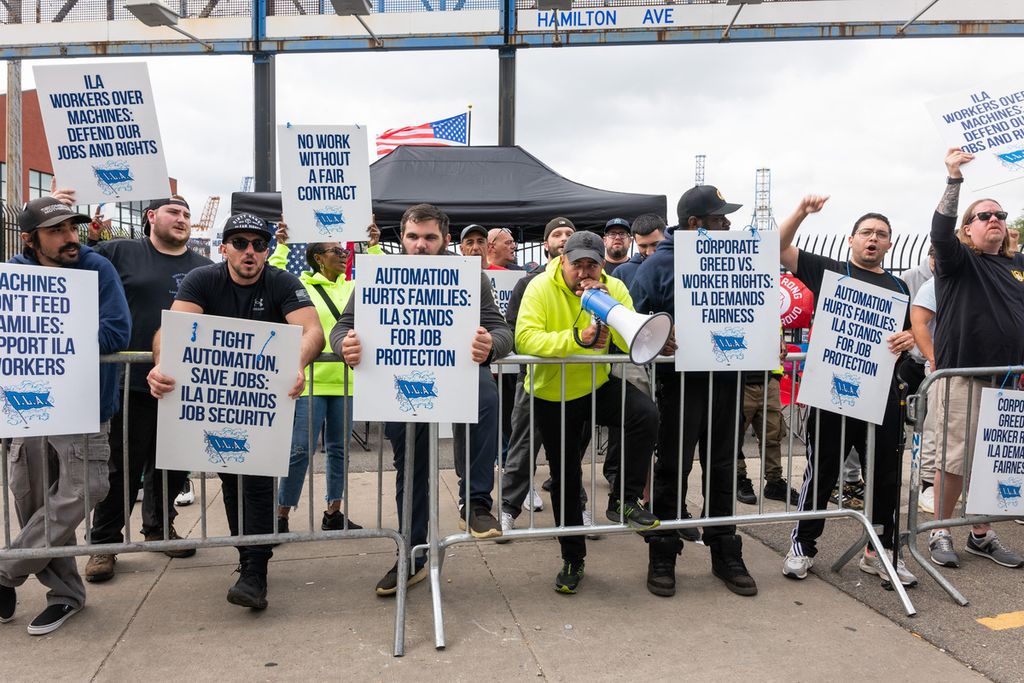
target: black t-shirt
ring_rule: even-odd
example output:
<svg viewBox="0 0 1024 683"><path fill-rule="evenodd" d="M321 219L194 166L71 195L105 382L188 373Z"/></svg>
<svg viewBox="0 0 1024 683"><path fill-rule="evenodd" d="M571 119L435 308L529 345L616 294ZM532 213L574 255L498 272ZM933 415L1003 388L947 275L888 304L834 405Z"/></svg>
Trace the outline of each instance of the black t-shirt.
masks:
<svg viewBox="0 0 1024 683"><path fill-rule="evenodd" d="M863 269L850 262L840 262L830 258L805 251L800 249L795 275L813 292L816 308L820 297L820 290L825 272L835 272L882 288L909 296L909 289L903 280L886 271L880 273ZM903 331L910 329L909 308L908 304L903 327Z"/></svg>
<svg viewBox="0 0 1024 683"><path fill-rule="evenodd" d="M956 218L934 213L930 238L935 248L937 304L935 338L935 361L939 369L1016 365L1024 361L1024 255L1017 253L1009 257L979 253L961 243L955 234Z"/></svg>
<svg viewBox="0 0 1024 683"><path fill-rule="evenodd" d="M132 333L128 351L151 351L153 337L161 323L161 312L170 308L181 283L190 271L212 263L209 259L189 250L179 256L160 253L147 238L133 240L121 239L101 242L95 247L96 251L111 261L121 278L132 319ZM146 377L152 365L132 365L130 390L149 393Z"/></svg>
<svg viewBox="0 0 1024 683"><path fill-rule="evenodd" d="M285 316L293 311L313 305L308 293L297 277L285 271L266 264L259 279L251 285L239 285L230 278L227 262L222 262L193 270L183 281L176 296L176 300L193 303L201 307L205 314L277 323L286 323Z"/></svg>

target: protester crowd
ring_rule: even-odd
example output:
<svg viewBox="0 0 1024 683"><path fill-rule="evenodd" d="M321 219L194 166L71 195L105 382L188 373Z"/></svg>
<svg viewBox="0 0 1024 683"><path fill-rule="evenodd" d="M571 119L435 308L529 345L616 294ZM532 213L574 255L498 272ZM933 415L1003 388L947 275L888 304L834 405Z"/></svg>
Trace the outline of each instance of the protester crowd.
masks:
<svg viewBox="0 0 1024 683"><path fill-rule="evenodd" d="M542 233L547 262L531 269L517 283L502 316L487 271L520 270L511 230L470 224L459 231L459 252L480 259L480 323L465 345L478 369L478 421L453 427L461 527L474 538L499 540L518 526L524 505L539 512L546 502L532 485L538 459L546 458L554 525L580 527L581 534L558 536L561 562L553 576L556 591L574 595L583 583L597 505L584 483L582 464L597 426L608 427L605 467L609 496L603 517L636 530L649 551L646 584L653 595L674 596L676 560L686 544L700 540L710 550L712 573L737 595L754 596L758 585L745 566L737 526L712 519L746 513L759 500L739 445L752 426L765 454L760 495L800 512L826 509L831 502L859 509L868 497L882 547L867 546L858 564L862 572L888 578L880 554L888 553L904 586L918 582L897 552L907 397L937 369L1018 365L1024 360L1024 262L1000 204L991 198L973 201L957 220L961 170L974 156L953 148L946 154L946 183L932 220L929 260L900 278L882 267L895 230L883 213L867 212L850 227L848 261L837 261L796 248L794 239L805 219L826 213L828 197L808 194L779 226L781 264L818 296L829 271L912 298L910 311L884 343L897 360L882 421L875 430L873 490L865 490L861 475L868 442L869 423L815 407L806 421L807 460L798 492L785 480L781 444L785 431L779 387L781 368L774 372L677 372L671 363L658 363L651 375L627 365L596 363L527 365L499 385L492 362L513 353L554 359L631 351L620 332L592 319L580 298L591 289L638 313L675 313L674 259L678 234L730 230L730 215L740 209L711 184L692 187L679 198L674 227L652 214L608 220L602 235L575 227L571 217L553 216ZM100 352L153 351L154 365L132 368L123 399L117 366L103 365L100 386L100 433L14 439L9 448L10 489L20 527L13 549L75 544L78 525L90 523L92 544L122 543L125 510L145 487L142 533L147 541L176 540L175 508L163 495L163 471L155 467L158 400L174 389L176 379L160 371L161 312L169 310L300 326L302 366L289 395L296 402L288 472L276 487L272 477L219 474L231 535L286 533L311 463L310 445L323 441L327 466L322 530L361 529L343 513L353 397L363 350L349 270L351 245L315 242L305 247L308 270L298 278L282 269L289 250L286 216L275 227L252 213L234 214L226 221L217 265L189 250L191 208L180 195L155 199L145 213L143 239L80 242L79 227L94 220L73 210L72 189L27 203L20 216L24 252L13 263L98 272ZM1005 377L957 378L930 386L923 452L921 504L939 519L951 519L968 477L982 388L1005 385ZM0 623L15 618L18 588L33 573L48 590L45 607L27 628L34 636L52 632L83 607L87 593L73 558L0 559ZM428 430L417 423L408 454L405 423L386 423L384 431L394 454L398 519L402 519L405 486L411 486L411 544L426 543L428 523ZM449 217L438 207L422 203L406 210L399 229L402 254L432 256L452 253ZM239 576L227 593L228 602L253 609L266 609L271 545L238 546ZM798 521L781 572L791 579L805 579L814 562L825 521L819 518ZM1002 544L991 524L971 526L963 551L1015 569L1024 565L1021 555ZM706 522L701 528L663 529L660 522L690 519L686 491L696 455L700 465ZM947 527L929 535L930 560L946 568L962 562ZM85 580L98 584L116 577L116 554L96 553L86 563ZM393 595L403 574L396 562L376 584L377 595ZM187 486L187 472L166 471L168 499ZM687 329L676 329L660 351L669 356L687 342ZM406 577L410 586L426 578L422 556ZM366 230L371 253L380 253L380 231L373 224ZM321 353L336 353L353 372L338 363L313 363ZM502 478L500 502L491 499L497 470ZM163 550L170 557L189 557L195 548ZM124 406L127 410L127 459L124 454ZM413 482L403 480L411 456Z"/></svg>

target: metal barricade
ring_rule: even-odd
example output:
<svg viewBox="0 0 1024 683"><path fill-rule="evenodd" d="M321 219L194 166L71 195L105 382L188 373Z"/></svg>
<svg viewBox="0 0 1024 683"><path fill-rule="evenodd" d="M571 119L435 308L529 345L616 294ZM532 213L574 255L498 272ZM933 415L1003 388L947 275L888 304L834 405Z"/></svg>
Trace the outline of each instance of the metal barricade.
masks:
<svg viewBox="0 0 1024 683"><path fill-rule="evenodd" d="M402 526L406 533L382 526L383 448L383 429L378 451L376 517L376 528L322 531L315 523L313 462L316 448L312 405L308 411L309 457L307 489L309 532L291 531L283 534L278 527L278 479L273 477L273 533L230 536L209 536L207 529L207 490L205 477L199 477L200 537L169 540L169 506L173 505L174 495L169 496L167 471L162 469L163 519L164 540L155 541L133 540L130 515L133 501L129 500L129 450L128 428L131 418L129 404L129 386L133 365L153 362L151 353L130 352L101 357L101 362L123 364L123 455L122 468L124 489L123 510L124 518L123 543L95 544L91 538L91 514L98 501L90 499L88 482L89 468L85 468L84 500L85 544L64 546L52 544L50 530L50 500L44 495L45 547L12 548L11 510L9 488L8 443L5 439L0 452L3 458L3 546L0 550L0 560L24 558L28 559L178 550L246 545L266 545L299 542L381 538L393 540L397 546L399 572L396 597L393 654L398 657L404 654L405 619L407 582L404 571L409 565L409 494L412 487L406 487L406 513ZM346 465L344 469L345 489L343 514L348 522L350 439L345 446ZM238 476L238 529L244 531L243 514L242 476ZM342 362L334 354L323 354L315 362ZM405 471L406 481L411 481L412 458L407 458ZM344 416L346 435L350 432L351 409ZM49 466L44 457L44 478L50 480ZM310 394L315 390L311 372ZM348 382L347 368L344 382Z"/></svg>
<svg viewBox="0 0 1024 683"><path fill-rule="evenodd" d="M704 495L703 517L685 517L682 492L683 458L693 456L683 452L682 425L678 451L670 456L678 458L678 475L675 519L660 518L659 530L691 529L702 526L737 525L792 523L802 520L852 519L863 528L863 535L831 567L837 572L868 543L878 550L883 547L871 520L875 470L875 426L867 424L864 463L866 483L865 508L863 512L843 506L841 495L838 508L800 511L789 502L788 487L783 511L766 511L763 496L758 501L756 513L743 514L736 511L737 470L741 438L738 419L733 438L731 515L710 517L710 496ZM481 542L469 533L470 495L468 477L465 482L467 504L462 512L466 532L442 535L439 528L439 448L436 423L429 426L429 524L428 543L412 547L412 559L427 553L435 630L435 645L439 650L445 647L441 573L446 549L459 544ZM543 526L538 524L532 506L527 506L529 526L503 533L501 540L555 538L576 535L637 533L623 523L586 526ZM591 369L591 383L595 384L597 364L630 364L628 357L621 355L587 355L564 358L541 358L530 356L511 356L495 361L495 365L518 364L532 368L543 365L588 365ZM588 505L595 512L594 499L597 488L597 434L595 393L590 393L590 493ZM879 552L878 556L907 614L913 616L916 612L897 576L894 565L885 552ZM534 396L530 391L530 436L529 469L531 491L535 469ZM707 432L708 454L702 475L704 491L711 490L711 422L709 418ZM564 456L565 438L566 374L561 372L561 448ZM785 469L787 482L792 481L794 433L790 430ZM565 457L560 457L561 469L560 519L565 520ZM623 419L618 426L621 444L625 439L626 382L623 382L620 396ZM742 410L742 373L713 373L717 375L736 374L736 397L737 413ZM680 373L680 423L687 407L684 396L687 373ZM799 362L805 359L805 354L789 354L795 387ZM667 457L664 453L652 454L649 509L653 508L654 458ZM835 482L821 482L814 468L812 488L817 497L819 485L831 488ZM761 438L760 479L764 482L766 439ZM767 390L763 398L761 435L765 434L767 423ZM469 433L467 429L465 473L470 473ZM708 409L710 413L715 383L708 380ZM500 417L495 453L501 454L502 430ZM625 469L625 448L619 448L620 473ZM502 483L499 475L497 491L499 513L502 497ZM618 499L623 500L624 480L619 476ZM675 363L672 357L660 357L655 363ZM845 445L846 418L842 417L842 438ZM790 411L798 409L794 400L789 407ZM768 382L770 373L764 372L764 381ZM499 391L499 416L502 397Z"/></svg>
<svg viewBox="0 0 1024 683"><path fill-rule="evenodd" d="M966 606L970 602L917 547L917 535L937 529L986 523L996 521L1006 521L1008 517L987 515L966 515L965 502L958 516L955 506L951 517L942 518L940 505L945 491L945 481L935 485L935 517L930 521L920 520L918 504L922 477L922 451L929 411L937 407L929 405L928 391L933 388L933 397L944 397L945 408L939 416L942 427L939 441L937 429L930 436L935 437L935 471L946 471L950 432L949 431L951 378L982 378L992 380L991 386L998 387L1001 380L1024 373L1024 366L993 366L995 367L942 369L931 373L922 382L916 395L909 398L909 416L914 425L911 456L910 487L907 528L901 537L901 542L906 544L911 555L933 580L959 605ZM976 430L971 429L975 404L980 400L980 391L975 382L968 382L964 428L963 502L968 498Z"/></svg>

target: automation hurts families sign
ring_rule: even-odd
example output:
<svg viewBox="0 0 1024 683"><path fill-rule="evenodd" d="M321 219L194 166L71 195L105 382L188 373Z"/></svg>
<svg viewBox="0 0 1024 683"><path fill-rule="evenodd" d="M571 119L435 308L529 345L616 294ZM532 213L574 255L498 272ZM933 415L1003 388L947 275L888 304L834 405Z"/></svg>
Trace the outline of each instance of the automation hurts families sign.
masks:
<svg viewBox="0 0 1024 683"><path fill-rule="evenodd" d="M157 466L164 469L276 476L287 475L295 401L287 395L297 381L301 328L297 326L169 311L164 311L162 320L160 370L176 380L175 388L159 402L157 438Z"/></svg>
<svg viewBox="0 0 1024 683"><path fill-rule="evenodd" d="M472 360L471 343L480 322L481 269L479 257L435 256L391 256L361 255L356 259L359 276L354 294L356 330L362 346L362 358L356 369L354 419L375 421L476 423L478 417L478 365Z"/></svg>
<svg viewBox="0 0 1024 683"><path fill-rule="evenodd" d="M0 438L99 432L99 403L98 280L95 271L6 264L0 264Z"/></svg>
<svg viewBox="0 0 1024 683"><path fill-rule="evenodd" d="M76 190L78 203L145 201L169 195L170 189L166 164L146 63L93 63L34 67L40 108L58 186Z"/></svg>

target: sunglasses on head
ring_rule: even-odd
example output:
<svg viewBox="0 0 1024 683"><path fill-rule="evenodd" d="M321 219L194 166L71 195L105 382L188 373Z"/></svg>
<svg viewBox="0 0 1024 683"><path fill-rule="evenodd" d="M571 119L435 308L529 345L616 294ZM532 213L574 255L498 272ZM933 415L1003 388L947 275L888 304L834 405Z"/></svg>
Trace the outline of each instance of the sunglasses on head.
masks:
<svg viewBox="0 0 1024 683"><path fill-rule="evenodd" d="M972 220L979 219L983 221L989 221L994 215L999 220L1005 220L1009 214L1004 211L983 211L975 214Z"/></svg>
<svg viewBox="0 0 1024 683"><path fill-rule="evenodd" d="M262 238L255 238L251 240L240 237L234 237L227 241L233 248L239 251L245 251L249 245L252 245L254 252L259 253L265 252L269 246L268 241Z"/></svg>

